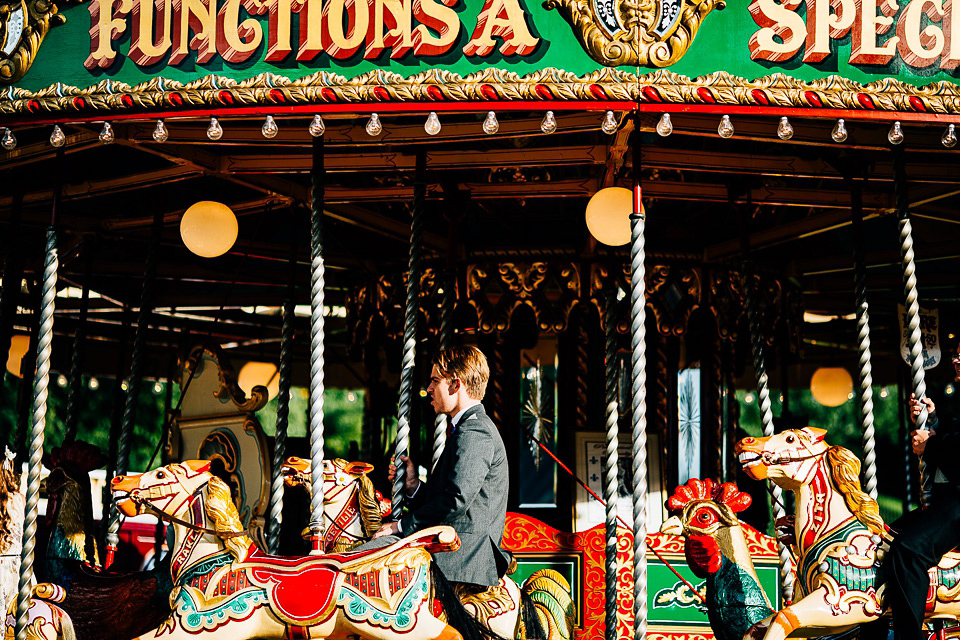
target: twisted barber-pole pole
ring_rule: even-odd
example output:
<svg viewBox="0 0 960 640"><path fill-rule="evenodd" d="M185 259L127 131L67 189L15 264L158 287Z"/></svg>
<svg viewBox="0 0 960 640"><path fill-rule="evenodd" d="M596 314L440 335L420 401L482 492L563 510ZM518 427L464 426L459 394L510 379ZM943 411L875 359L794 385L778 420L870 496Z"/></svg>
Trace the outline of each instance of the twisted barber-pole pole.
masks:
<svg viewBox="0 0 960 640"><path fill-rule="evenodd" d="M416 328L419 303L420 266L424 220L425 185L425 154L421 152L417 154L413 204L413 214L409 252L403 348L397 433L395 447L395 457L409 454L410 416L412 403L416 349ZM405 475L402 470L398 470L394 480L394 490L392 498L393 514L399 516L403 502Z"/></svg>
<svg viewBox="0 0 960 640"><path fill-rule="evenodd" d="M851 197L854 237L854 260L856 303L857 335L859 362L860 403L862 438L864 454L864 489L872 498L877 499L877 472L875 446L875 434L873 408L872 373L870 341L869 308L866 296L866 274L863 244L862 188L857 184L851 188Z"/></svg>
<svg viewBox="0 0 960 640"><path fill-rule="evenodd" d="M452 344L454 301L455 301L455 283L452 274L445 274L443 281L443 289L439 338L440 349L448 349ZM444 414L437 414L435 421L435 425L433 445L431 470L435 468L445 447L447 431L448 416Z"/></svg>
<svg viewBox="0 0 960 640"><path fill-rule="evenodd" d="M618 427L619 411L616 357L617 351L616 316L617 290L608 291L605 308L605 380L606 410L606 445L603 470L604 475L603 496L606 503L606 537L605 558L606 576L605 607L605 636L607 640L617 640L618 605L617 598L617 560L618 540L617 529L618 511L617 506L619 490L618 469L619 442Z"/></svg>
<svg viewBox="0 0 960 640"><path fill-rule="evenodd" d="M632 455L634 538L634 639L641 640L645 638L647 623L647 570L645 541L646 533L647 470L646 459L646 393L645 290L644 214L641 202L640 171L640 148L635 137L633 152L633 212L630 217L631 235L631 356L632 374L631 381L632 403Z"/></svg>
<svg viewBox="0 0 960 640"><path fill-rule="evenodd" d="M920 331L918 294L912 235L912 227L909 212L904 153L900 147L894 147L893 154L895 199L900 234L902 265L908 330L909 358L911 370L912 393L920 400L920 413L916 421L916 430L929 429L927 407L922 401L926 396L923 362L922 336ZM920 501L922 506L929 505L933 478L929 475L923 456L919 456L920 490Z"/></svg>
<svg viewBox="0 0 960 640"><path fill-rule="evenodd" d="M323 458L324 438L323 420L324 416L324 302L325 268L323 254L322 225L324 194L324 156L323 137L314 137L313 143L311 182L311 337L309 408L311 467L311 494L309 528L311 533L312 555L321 554L323 550L324 524Z"/></svg>

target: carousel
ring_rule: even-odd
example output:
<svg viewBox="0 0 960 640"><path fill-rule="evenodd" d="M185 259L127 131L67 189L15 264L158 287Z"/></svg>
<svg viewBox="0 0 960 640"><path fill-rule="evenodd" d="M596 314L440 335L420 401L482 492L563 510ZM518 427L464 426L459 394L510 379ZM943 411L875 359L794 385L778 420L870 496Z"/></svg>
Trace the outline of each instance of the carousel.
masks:
<svg viewBox="0 0 960 640"><path fill-rule="evenodd" d="M662 0L651 2L480 0L0 0L0 249L0 348L9 355L0 395L0 420L8 448L0 481L0 583L7 640L171 638L489 638L705 640L847 633L884 612L876 571L892 538L882 518L891 492L907 507L928 500L932 474L902 446L879 473L876 426L905 434L908 394L954 393L941 343L953 340L958 318L960 31L949 2L885 2ZM484 406L503 437L511 472L503 546L515 559L499 585L478 593L453 589L431 558L461 545L455 528L431 526L380 550L354 550L406 508L402 480L386 479L390 462L407 455L432 482L449 433L425 400L432 354L462 344L479 346L491 366ZM812 377L811 391L825 406L854 405L858 451L832 444L834 433L793 420L789 398ZM959 555L948 554L931 574L930 620L939 634L957 615ZM897 424L875 424L874 389L896 388ZM748 403L762 434L739 430Z"/></svg>

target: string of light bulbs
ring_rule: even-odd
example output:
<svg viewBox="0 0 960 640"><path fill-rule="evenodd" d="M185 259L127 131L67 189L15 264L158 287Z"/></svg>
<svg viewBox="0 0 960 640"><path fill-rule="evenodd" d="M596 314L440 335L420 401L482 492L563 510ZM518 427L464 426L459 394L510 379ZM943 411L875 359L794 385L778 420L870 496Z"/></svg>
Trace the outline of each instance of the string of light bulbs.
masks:
<svg viewBox="0 0 960 640"><path fill-rule="evenodd" d="M601 120L600 129L604 134L613 135L619 130L620 124L613 110L606 110ZM373 111L363 127L369 136L378 137L384 132L384 126L378 114ZM655 127L656 133L662 137L668 137L675 131L670 113L663 112ZM559 125L553 110L547 110L541 120L540 131L547 135L557 132ZM495 111L489 110L481 125L482 131L489 135L496 135L501 128ZM795 131L787 116L781 116L775 132L779 139L786 141L793 138ZM849 138L844 118L837 118L829 136L836 143L843 143ZM442 124L436 111L430 111L424 125L425 132L432 137L438 135L442 129ZM728 139L735 135L735 128L730 115L723 114L716 131L721 138ZM906 137L898 119L892 123L887 134L887 140L892 145L901 145ZM224 130L217 116L211 116L206 133L208 140L217 141L223 137ZM940 139L942 146L948 149L955 148L958 140L955 124L948 124ZM267 115L261 128L262 135L267 139L274 139L279 133L278 123L272 115ZM48 143L55 148L63 147L68 142L60 124L54 124ZM12 129L7 126L0 137L0 145L4 150L11 151L17 146L17 140ZM314 137L322 137L326 128L321 114L315 114L308 127L309 134ZM169 139L169 132L163 119L158 119L151 136L155 142L162 143ZM110 122L104 121L98 139L106 145L115 141L115 133Z"/></svg>

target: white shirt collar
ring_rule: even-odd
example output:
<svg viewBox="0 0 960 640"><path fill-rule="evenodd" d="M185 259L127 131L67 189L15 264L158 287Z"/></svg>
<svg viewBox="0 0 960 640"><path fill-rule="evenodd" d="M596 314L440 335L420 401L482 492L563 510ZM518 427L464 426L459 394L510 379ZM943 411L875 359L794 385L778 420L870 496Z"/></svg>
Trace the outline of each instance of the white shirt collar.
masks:
<svg viewBox="0 0 960 640"><path fill-rule="evenodd" d="M461 418L466 411L480 404L479 402L462 409L451 418L451 423L454 427L458 426Z"/></svg>

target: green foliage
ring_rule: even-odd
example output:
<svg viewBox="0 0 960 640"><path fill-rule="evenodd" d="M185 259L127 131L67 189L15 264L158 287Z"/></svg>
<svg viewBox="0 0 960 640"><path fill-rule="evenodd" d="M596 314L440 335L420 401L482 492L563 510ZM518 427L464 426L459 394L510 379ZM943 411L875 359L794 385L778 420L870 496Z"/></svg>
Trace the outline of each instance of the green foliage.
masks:
<svg viewBox="0 0 960 640"><path fill-rule="evenodd" d="M325 389L323 406L325 450L332 456L346 456L351 441L360 442L365 400L365 390ZM288 422L288 437L307 437L309 417L309 389L295 386L291 391ZM278 400L274 398L261 410L256 414L267 436L275 436Z"/></svg>

